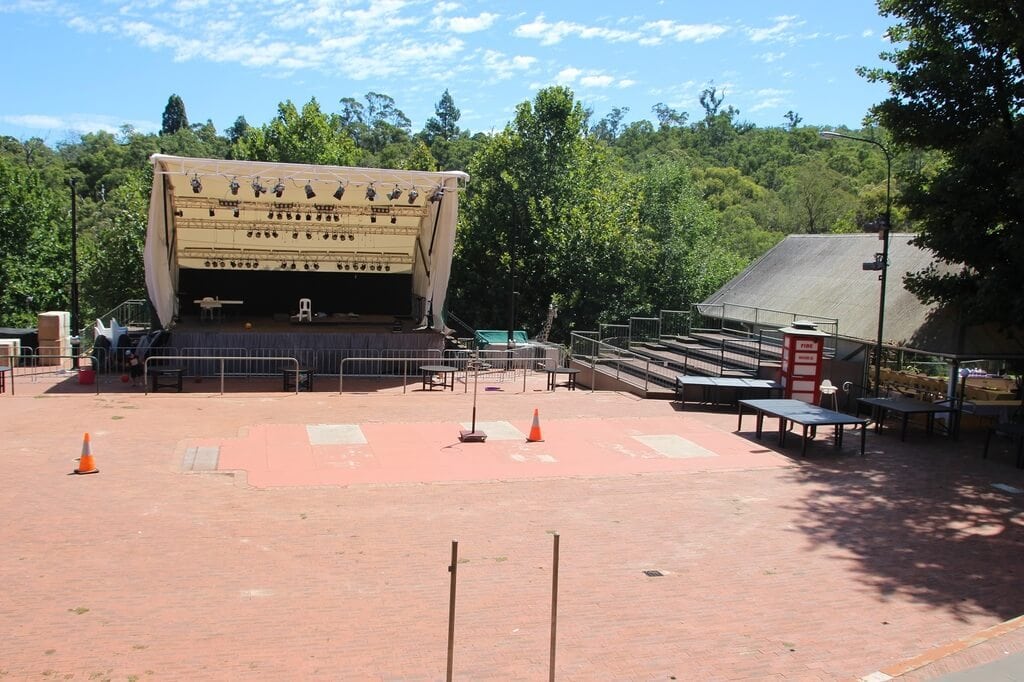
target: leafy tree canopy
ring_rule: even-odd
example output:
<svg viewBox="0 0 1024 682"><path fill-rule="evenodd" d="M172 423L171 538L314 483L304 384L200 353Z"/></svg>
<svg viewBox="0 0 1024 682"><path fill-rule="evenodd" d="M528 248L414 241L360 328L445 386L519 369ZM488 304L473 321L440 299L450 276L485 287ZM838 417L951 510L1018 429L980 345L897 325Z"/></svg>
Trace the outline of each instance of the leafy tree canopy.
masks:
<svg viewBox="0 0 1024 682"><path fill-rule="evenodd" d="M1024 123L1022 116L1024 84L1021 62L1024 51L1024 17L1018 4L995 0L878 0L881 13L896 20L888 35L895 48L881 55L892 67L859 70L868 81L886 83L891 95L873 108L873 115L886 127L896 145L940 152L941 163L909 170L900 198L910 217L921 227L915 243L933 251L938 261L953 270L934 267L910 276L905 283L924 301L957 304L965 319L1020 326L1024 316L1024 291L1019 284L1024 265Z"/></svg>

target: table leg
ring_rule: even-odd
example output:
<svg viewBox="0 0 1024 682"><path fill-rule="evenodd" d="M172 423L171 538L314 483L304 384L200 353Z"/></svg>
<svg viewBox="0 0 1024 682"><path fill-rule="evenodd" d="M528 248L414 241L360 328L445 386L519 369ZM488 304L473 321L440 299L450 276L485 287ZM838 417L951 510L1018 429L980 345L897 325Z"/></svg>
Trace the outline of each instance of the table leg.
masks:
<svg viewBox="0 0 1024 682"><path fill-rule="evenodd" d="M867 432L866 425L860 429L861 441L861 457L865 456L866 438L866 430Z"/></svg>
<svg viewBox="0 0 1024 682"><path fill-rule="evenodd" d="M738 403L738 415L737 432L741 431L742 426L743 410L744 405L742 403Z"/></svg>
<svg viewBox="0 0 1024 682"><path fill-rule="evenodd" d="M786 419L780 416L779 419L779 444L782 448L785 444L785 440L787 421Z"/></svg>
<svg viewBox="0 0 1024 682"><path fill-rule="evenodd" d="M759 440L762 436L764 416L765 416L763 412L759 411L756 414L756 436Z"/></svg>
<svg viewBox="0 0 1024 682"><path fill-rule="evenodd" d="M803 438L801 452L801 458L806 457L806 452L808 440L808 425L803 425Z"/></svg>

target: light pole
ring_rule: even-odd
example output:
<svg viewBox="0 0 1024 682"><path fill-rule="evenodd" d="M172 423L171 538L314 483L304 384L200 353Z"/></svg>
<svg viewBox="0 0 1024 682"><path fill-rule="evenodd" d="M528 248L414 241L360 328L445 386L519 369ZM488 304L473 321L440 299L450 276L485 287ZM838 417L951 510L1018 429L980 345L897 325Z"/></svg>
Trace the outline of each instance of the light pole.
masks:
<svg viewBox="0 0 1024 682"><path fill-rule="evenodd" d="M78 260L77 253L77 217L76 194L76 178L73 177L69 179L71 198L71 262L72 268L71 291L71 336L72 368L79 369L79 358L80 340L79 333L80 327L79 312Z"/></svg>
<svg viewBox="0 0 1024 682"><path fill-rule="evenodd" d="M874 393L876 397L880 394L880 389L885 303L889 248L889 236L891 224L891 155L887 147L877 141L872 139L853 136L827 130L820 132L820 136L825 139L847 139L872 144L882 150L887 164L886 197L885 215L880 230L880 238L883 242L882 254L876 254L876 259L874 263L863 263L864 270L879 270L880 287L874 385Z"/></svg>

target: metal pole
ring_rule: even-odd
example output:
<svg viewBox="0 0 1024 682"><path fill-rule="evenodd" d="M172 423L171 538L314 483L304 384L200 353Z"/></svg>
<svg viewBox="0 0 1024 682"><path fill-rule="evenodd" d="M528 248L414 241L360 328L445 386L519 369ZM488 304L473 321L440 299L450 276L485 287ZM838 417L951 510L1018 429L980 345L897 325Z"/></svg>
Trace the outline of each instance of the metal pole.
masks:
<svg viewBox="0 0 1024 682"><path fill-rule="evenodd" d="M80 344L79 331L80 333L78 275L77 242L77 215L76 192L76 178L72 177L69 181L71 190L71 259L72 263L71 292L71 320L72 368L79 369L79 361L78 356Z"/></svg>
<svg viewBox="0 0 1024 682"><path fill-rule="evenodd" d="M891 157L889 149L884 145L876 140L848 135L831 131L821 131L820 136L826 139L839 138L852 140L871 144L878 147L884 154L887 166L885 223L880 232L880 237L883 241L880 281L879 309L876 347L874 390L875 398L880 395L880 383L882 356L885 301L891 221Z"/></svg>
<svg viewBox="0 0 1024 682"><path fill-rule="evenodd" d="M891 223L891 158L887 149L879 143L878 145L884 153L887 163L887 185L885 223L881 234L883 242L882 268L880 278L880 289L877 340L877 354L875 370L875 396L878 397L880 393L880 382L882 358L883 336L889 249L889 238Z"/></svg>
<svg viewBox="0 0 1024 682"><path fill-rule="evenodd" d="M451 682L453 670L453 658L456 592L457 565L458 559L458 540L453 540L451 544L451 561L448 569L451 575L450 583L449 621L448 630L447 653L447 673L446 678L447 682Z"/></svg>
<svg viewBox="0 0 1024 682"><path fill-rule="evenodd" d="M553 561L552 584L551 624L550 641L549 682L554 682L555 678L556 642L557 618L558 577L559 563L559 544L560 536L556 531L553 537Z"/></svg>

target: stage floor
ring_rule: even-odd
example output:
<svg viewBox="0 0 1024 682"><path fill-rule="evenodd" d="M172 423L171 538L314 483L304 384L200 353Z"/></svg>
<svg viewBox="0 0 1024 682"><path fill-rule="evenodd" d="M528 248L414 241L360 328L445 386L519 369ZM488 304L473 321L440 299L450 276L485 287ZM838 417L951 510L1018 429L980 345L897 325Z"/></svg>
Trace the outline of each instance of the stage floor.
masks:
<svg viewBox="0 0 1024 682"><path fill-rule="evenodd" d="M248 331L267 333L335 334L342 333L403 333L416 331L413 319L386 315L333 316L326 318L316 318L311 322L295 322L276 316L249 316L231 311L213 319L202 319L197 315L181 315L171 331L175 333L206 333L213 332L242 333ZM423 330L432 333L437 333L432 330Z"/></svg>

